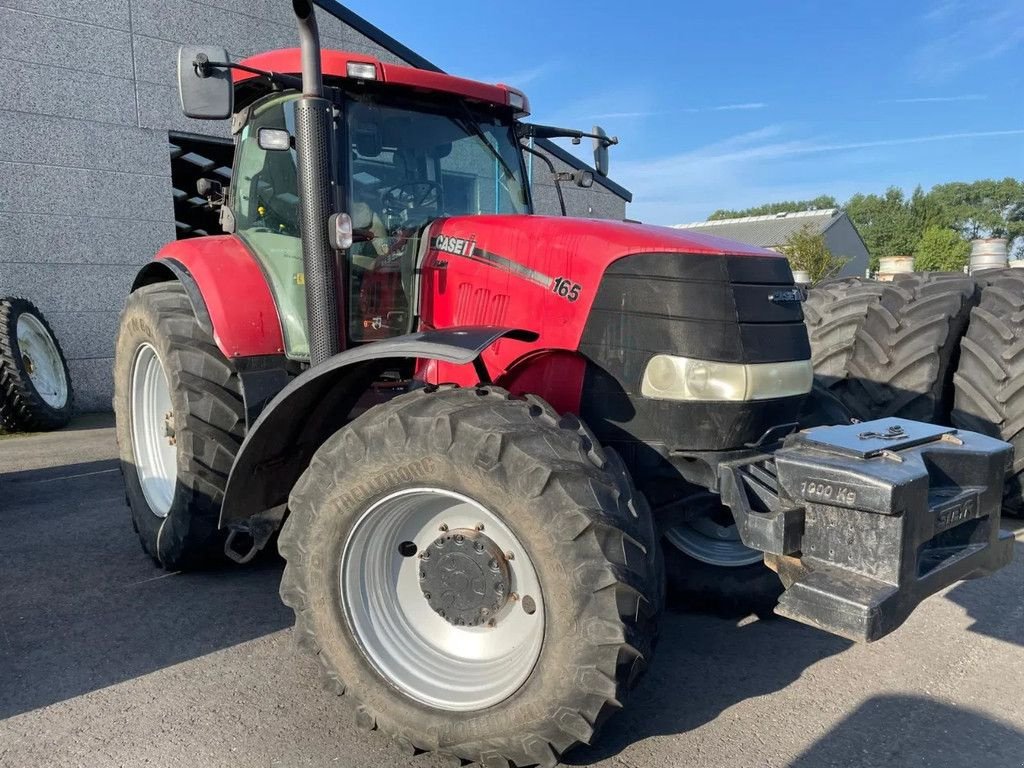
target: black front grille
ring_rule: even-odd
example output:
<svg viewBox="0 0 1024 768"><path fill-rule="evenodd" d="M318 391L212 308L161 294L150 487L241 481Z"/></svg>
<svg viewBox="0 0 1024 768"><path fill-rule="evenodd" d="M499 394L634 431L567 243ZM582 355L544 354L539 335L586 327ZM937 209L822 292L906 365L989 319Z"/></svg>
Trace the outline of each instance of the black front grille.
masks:
<svg viewBox="0 0 1024 768"><path fill-rule="evenodd" d="M772 302L769 297L794 284L787 260L780 257L725 256L652 253L630 256L613 263L602 279L582 341L584 353L601 356L603 350L617 349L646 353L636 356L639 370L624 371L639 387L639 377L651 354L663 353L723 362L754 363L809 359L810 351L799 302Z"/></svg>
<svg viewBox="0 0 1024 768"><path fill-rule="evenodd" d="M665 452L737 449L756 441L771 427L795 421L802 397L753 402L697 403L650 400L639 395L644 368L655 353L734 363L763 363L810 359L810 350L799 302L770 300L773 295L793 286L792 274L786 258L655 253L628 256L612 264L603 277L579 347L589 361L580 414L605 442L633 441L656 445Z"/></svg>

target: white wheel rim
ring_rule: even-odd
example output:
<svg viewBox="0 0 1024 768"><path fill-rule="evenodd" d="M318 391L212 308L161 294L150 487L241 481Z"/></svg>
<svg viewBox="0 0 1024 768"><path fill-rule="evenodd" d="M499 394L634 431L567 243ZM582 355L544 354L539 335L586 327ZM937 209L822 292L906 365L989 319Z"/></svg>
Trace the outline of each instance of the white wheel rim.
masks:
<svg viewBox="0 0 1024 768"><path fill-rule="evenodd" d="M24 366L34 389L46 404L55 409L63 408L67 404L69 387L63 363L55 341L40 320L32 314L23 313L17 318L16 333L19 352Z"/></svg>
<svg viewBox="0 0 1024 768"><path fill-rule="evenodd" d="M154 515L163 519L169 513L176 485L177 467L177 451L174 434L174 416L167 379L160 359L154 347L147 343L137 348L131 370L131 432L137 475L145 498Z"/></svg>
<svg viewBox="0 0 1024 768"><path fill-rule="evenodd" d="M709 517L705 517L691 522L668 529L665 533L665 538L676 548L697 560L713 566L726 567L739 567L759 562L764 558L760 551L749 548L743 544L735 524L722 525Z"/></svg>
<svg viewBox="0 0 1024 768"><path fill-rule="evenodd" d="M411 698L435 708L453 711L475 711L498 703L513 695L529 677L541 652L544 632L544 604L536 572L526 550L502 521L473 500L456 493L435 488L413 488L395 492L369 507L355 524L343 548L340 569L342 607L356 640L372 665L392 685ZM519 599L509 599L493 617L495 626L454 626L436 613L425 598L419 582L420 556L403 556L398 549L403 542L414 542L420 553L439 537L442 524L450 530L472 529L482 523L486 536L503 551L515 555L508 563L512 590Z"/></svg>

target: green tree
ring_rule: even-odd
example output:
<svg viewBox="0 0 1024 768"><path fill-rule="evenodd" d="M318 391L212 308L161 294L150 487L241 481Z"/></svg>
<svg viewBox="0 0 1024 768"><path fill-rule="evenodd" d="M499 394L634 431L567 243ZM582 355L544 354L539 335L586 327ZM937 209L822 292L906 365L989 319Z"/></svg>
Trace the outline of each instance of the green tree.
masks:
<svg viewBox="0 0 1024 768"><path fill-rule="evenodd" d="M810 200L786 201L761 205L746 209L738 210L718 209L709 216L707 220L718 220L722 219L796 212L815 209L825 209L839 207L836 199L828 195L822 195Z"/></svg>
<svg viewBox="0 0 1024 768"><path fill-rule="evenodd" d="M913 198L909 201L905 199L902 190L897 187L889 187L883 196L872 194L855 194L843 207L850 217L864 241L869 253L871 270L877 270L880 258L913 254L922 233L920 219L926 214L922 203L918 205L921 209L917 216L912 210Z"/></svg>
<svg viewBox="0 0 1024 768"><path fill-rule="evenodd" d="M970 244L955 230L939 226L932 226L925 230L914 254L914 271L961 271L968 261L971 249Z"/></svg>
<svg viewBox="0 0 1024 768"><path fill-rule="evenodd" d="M847 263L848 259L834 256L827 246L823 233L814 233L808 225L790 235L784 244L780 246L780 250L788 259L793 270L803 270L808 272L812 282L817 282L834 275Z"/></svg>
<svg viewBox="0 0 1024 768"><path fill-rule="evenodd" d="M968 240L980 237L1006 237L1012 241L1024 234L1024 181L1008 177L1001 180L988 179L971 182L956 182L934 186L928 195L947 212L949 226L957 230Z"/></svg>

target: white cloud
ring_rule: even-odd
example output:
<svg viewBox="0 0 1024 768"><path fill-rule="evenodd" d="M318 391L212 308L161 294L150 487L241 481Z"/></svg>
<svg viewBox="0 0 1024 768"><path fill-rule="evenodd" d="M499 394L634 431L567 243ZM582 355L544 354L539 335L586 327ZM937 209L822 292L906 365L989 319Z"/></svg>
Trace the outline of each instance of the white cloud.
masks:
<svg viewBox="0 0 1024 768"><path fill-rule="evenodd" d="M531 68L496 75L492 74L474 78L480 81L490 83L500 83L517 88L523 88L545 76L555 68L555 62L547 62Z"/></svg>
<svg viewBox="0 0 1024 768"><path fill-rule="evenodd" d="M981 3L946 3L921 17L926 30L922 35L925 39L910 55L909 66L912 77L923 82L941 82L978 64L989 62L1021 46L1024 41L1024 4L1017 0L999 0L983 8Z"/></svg>
<svg viewBox="0 0 1024 768"><path fill-rule="evenodd" d="M614 162L614 179L633 191L635 201L629 214L656 223L672 224L701 219L716 208L741 208L772 200L811 197L825 193L841 196L853 191L825 173L862 172L863 150L963 140L1024 135L1024 129L955 132L862 141L829 142L811 138L788 138L782 125L771 125L684 152L652 159ZM829 171L823 170L819 155L829 153Z"/></svg>
<svg viewBox="0 0 1024 768"><path fill-rule="evenodd" d="M586 121L596 119L626 119L685 114L696 114L712 112L757 110L765 108L767 104L763 102L743 102L738 103L699 107L689 107L670 110L630 111L618 112L609 112L578 116L577 120Z"/></svg>
<svg viewBox="0 0 1024 768"><path fill-rule="evenodd" d="M984 94L964 94L960 95L940 96L917 97L886 99L878 101L879 104L904 104L927 103L942 103L955 102L978 101L986 100L988 96Z"/></svg>

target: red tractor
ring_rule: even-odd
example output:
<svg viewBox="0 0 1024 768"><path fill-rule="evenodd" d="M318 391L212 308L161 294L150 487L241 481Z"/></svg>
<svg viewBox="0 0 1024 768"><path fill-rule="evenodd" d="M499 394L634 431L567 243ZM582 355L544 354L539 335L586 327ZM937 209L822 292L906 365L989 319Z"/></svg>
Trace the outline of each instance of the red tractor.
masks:
<svg viewBox="0 0 1024 768"><path fill-rule="evenodd" d="M526 137L593 137L598 173L607 173L608 136L523 123L528 101L516 90L380 62L369 55L321 50L311 2L294 0L302 47L231 62L221 48L182 49L178 82L186 115L231 121L237 151L229 189L207 182L200 191L220 204L224 234L169 243L137 276L122 316L115 368L117 430L131 515L145 550L167 569L195 566L222 552L244 563L275 537L286 564L280 596L296 612L296 638L320 659L327 687L356 699L358 723L388 733L408 746L492 765L553 765L574 743L589 742L649 662L666 587L661 543L676 588L719 600L782 592L776 612L852 639L871 641L897 628L924 597L959 579L991 572L1011 558L1011 540L999 532L1000 490L1011 448L987 436L898 419L805 429L812 374L800 300L787 261L775 253L710 237L637 224L533 215L522 142Z"/></svg>

